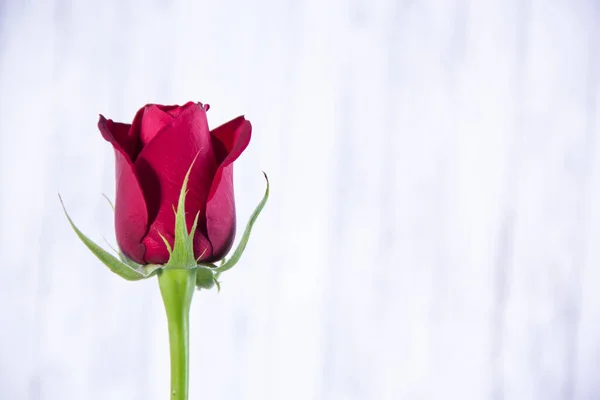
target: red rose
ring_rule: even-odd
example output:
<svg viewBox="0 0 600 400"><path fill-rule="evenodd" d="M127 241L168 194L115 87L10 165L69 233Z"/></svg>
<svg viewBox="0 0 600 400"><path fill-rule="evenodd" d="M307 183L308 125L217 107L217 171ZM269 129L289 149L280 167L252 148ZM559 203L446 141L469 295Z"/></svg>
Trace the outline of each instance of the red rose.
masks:
<svg viewBox="0 0 600 400"><path fill-rule="evenodd" d="M116 160L116 189L115 220L116 238L122 252L129 258L139 264L166 264L169 258L169 253L161 235L173 246L175 222L175 209L185 176L195 158L189 178L185 207L188 230L199 212L198 226L194 238L194 256L198 257L203 254L202 261L211 262L222 259L232 247L236 229L236 219L233 188L233 163L247 147L251 137L251 124L242 115L219 127L209 131L206 115L209 106L190 102L182 106L147 105L138 111L131 125L106 120L101 114L98 126L104 138L114 146Z"/></svg>

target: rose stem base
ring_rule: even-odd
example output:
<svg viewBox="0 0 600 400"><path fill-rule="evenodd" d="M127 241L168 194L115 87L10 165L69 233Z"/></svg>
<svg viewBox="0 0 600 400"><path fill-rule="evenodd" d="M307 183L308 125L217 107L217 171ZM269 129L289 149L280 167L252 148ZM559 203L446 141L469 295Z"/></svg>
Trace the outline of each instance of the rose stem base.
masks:
<svg viewBox="0 0 600 400"><path fill-rule="evenodd" d="M195 288L196 276L196 269L162 269L158 275L158 281L167 316L170 347L171 379L171 393L170 400L188 400L189 374L189 312Z"/></svg>

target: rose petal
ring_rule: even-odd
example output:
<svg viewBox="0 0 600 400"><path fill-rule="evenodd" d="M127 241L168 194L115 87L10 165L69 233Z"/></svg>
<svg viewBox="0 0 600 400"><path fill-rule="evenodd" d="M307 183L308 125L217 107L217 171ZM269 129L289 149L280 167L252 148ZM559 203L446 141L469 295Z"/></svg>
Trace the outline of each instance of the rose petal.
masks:
<svg viewBox="0 0 600 400"><path fill-rule="evenodd" d="M223 258L231 248L235 238L236 226L236 219L233 182L233 163L247 147L250 141L252 128L251 123L241 116L213 130L210 134L221 142L227 154L223 159L214 177L211 187L206 208L206 227L209 239L212 245L213 253L210 261L217 260Z"/></svg>
<svg viewBox="0 0 600 400"><path fill-rule="evenodd" d="M197 105L202 106L202 103L198 103L192 102L191 101L181 106L164 106L158 105L156 106L160 108L164 111L169 113L172 117L176 118L184 111L188 108Z"/></svg>
<svg viewBox="0 0 600 400"><path fill-rule="evenodd" d="M165 263L169 256L166 247L159 234L163 235L172 246L174 237L175 217L173 208L177 203L184 177L195 158L195 162L188 181L188 192L186 198L186 223L190 229L197 212L201 213L196 235L206 236L204 218L206 201L217 166L213 152L205 111L201 106L192 103L192 107L186 107L173 122L162 130L142 151L135 162L136 174L140 177L141 185L144 191L148 211L150 228L143 242L146 246L146 261L150 263ZM208 249L206 254L210 254L213 249Z"/></svg>
<svg viewBox="0 0 600 400"><path fill-rule="evenodd" d="M104 116L100 115L99 118L98 127L104 139L110 143L115 147L118 147L124 151L131 160L135 159L136 151L139 141L137 135L131 129L131 125L122 123L115 122L109 119L107 120Z"/></svg>
<svg viewBox="0 0 600 400"><path fill-rule="evenodd" d="M151 104L161 109L162 111L167 112L171 114L176 111L181 109L193 103L194 102L189 102L182 106L178 105L167 105Z"/></svg>
<svg viewBox="0 0 600 400"><path fill-rule="evenodd" d="M121 135L124 124L115 124L101 116L98 126L104 138L113 145L115 151L116 167L115 165L116 179L115 225L117 241L122 252L129 258L137 263L144 264L145 249L142 240L148 228L148 217L146 205L140 183L135 173L133 164L130 157L116 138L114 134ZM115 130L115 125L122 126Z"/></svg>
<svg viewBox="0 0 600 400"><path fill-rule="evenodd" d="M213 256L213 249L212 245L207 237L206 230L206 219L204 215L201 221L198 222L198 227L202 226L202 232L197 232L194 236L193 244L195 259L201 258L197 261L206 262L211 262L217 260ZM189 228L192 225L188 225Z"/></svg>
<svg viewBox="0 0 600 400"><path fill-rule="evenodd" d="M223 162L233 149L239 137L243 132L240 128L246 124L250 124L250 122L246 120L244 116L240 116L216 128L211 131L211 136L213 140L213 144L219 164ZM235 158L236 158L240 155L238 154ZM251 125L250 127L250 133L251 131Z"/></svg>
<svg viewBox="0 0 600 400"><path fill-rule="evenodd" d="M163 110L155 105L147 105L144 109L140 125L140 138L142 149L165 127L173 122L173 117L170 113Z"/></svg>

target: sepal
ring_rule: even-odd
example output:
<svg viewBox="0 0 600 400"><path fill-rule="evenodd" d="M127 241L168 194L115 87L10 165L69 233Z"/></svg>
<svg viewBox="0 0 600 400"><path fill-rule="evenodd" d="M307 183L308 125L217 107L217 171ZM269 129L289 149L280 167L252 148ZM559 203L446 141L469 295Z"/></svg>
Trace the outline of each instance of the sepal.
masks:
<svg viewBox="0 0 600 400"><path fill-rule="evenodd" d="M225 260L225 258L220 266L214 269L215 277L216 281L222 273L232 268L240 259L247 245L254 224L267 202L269 195L269 190L270 188L267 174L263 172L266 182L266 189L263 197L251 215L238 245L232 255Z"/></svg>
<svg viewBox="0 0 600 400"><path fill-rule="evenodd" d="M67 212L61 197L59 194L59 199L69 223L79 238L93 254L113 272L125 279L131 281L135 281L148 278L154 275L161 266L151 264L143 266L136 263L128 259L119 250L119 259L112 255L83 234L75 225Z"/></svg>
<svg viewBox="0 0 600 400"><path fill-rule="evenodd" d="M185 176L180 194L177 207L174 211L176 215L175 222L175 233L173 246L161 235L170 256L168 262L164 266L152 264L146 265L140 265L129 259L119 250L115 250L119 258L112 255L83 234L75 225L67 212L61 197L59 197L62 206L69 223L77 235L90 251L113 272L125 279L131 281L146 279L155 275L161 269L196 269L195 285L197 289L212 289L215 285L220 292L220 285L219 278L222 273L232 268L240 259L247 245L253 226L264 207L269 197L269 181L267 175L263 172L267 184L264 196L251 215L239 243L231 256L223 259L218 267L214 264L201 262L203 254L194 260L194 253L193 240L197 225L199 213L195 217L193 224L188 234L185 216L185 200L187 193L187 185L190 173L194 163L193 161ZM108 197L103 196L107 199L114 211L114 207Z"/></svg>
<svg viewBox="0 0 600 400"><path fill-rule="evenodd" d="M240 259L246 247L254 224L265 205L269 196L269 183L267 175L263 171L267 185L265 193L263 197L251 215L238 245L232 255L228 258L222 260L218 267L214 264L210 263L198 263L198 273L196 277L196 286L198 290L205 289L210 289L216 286L219 292L221 289L219 278L220 274L232 268Z"/></svg>
<svg viewBox="0 0 600 400"><path fill-rule="evenodd" d="M185 200L187 193L187 185L190 173L192 169L195 159L194 159L187 172L182 185L177 207L175 211L175 231L173 248L171 248L167 240L163 238L170 255L168 262L164 267L166 269L194 269L197 265L194 255L194 249L193 240L196 229L199 216L199 211L196 215L193 224L189 233L188 233L185 215Z"/></svg>

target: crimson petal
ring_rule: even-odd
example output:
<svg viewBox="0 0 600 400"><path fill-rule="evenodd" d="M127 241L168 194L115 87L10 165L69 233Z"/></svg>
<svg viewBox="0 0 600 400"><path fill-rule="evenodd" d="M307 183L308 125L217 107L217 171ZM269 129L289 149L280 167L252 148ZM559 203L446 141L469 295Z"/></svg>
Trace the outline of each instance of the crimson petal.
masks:
<svg viewBox="0 0 600 400"><path fill-rule="evenodd" d="M153 138L163 129L173 121L173 116L168 112L155 105L146 105L144 108L140 123L140 131L139 135L142 148L152 141Z"/></svg>
<svg viewBox="0 0 600 400"><path fill-rule="evenodd" d="M190 102L192 101L188 102L182 106L159 106L163 111L168 112L171 116L175 118L177 117L190 106L194 105L202 106L202 103L200 103Z"/></svg>
<svg viewBox="0 0 600 400"><path fill-rule="evenodd" d="M130 156L124 147L132 143L124 140L123 132L125 124L116 124L100 115L98 127L103 137L114 146L116 165L115 169L116 175L115 226L117 241L122 252L129 258L139 264L144 264L145 246L141 243L148 227L148 216L145 199Z"/></svg>
<svg viewBox="0 0 600 400"><path fill-rule="evenodd" d="M200 220L195 238L202 248L196 256L206 249L206 255L211 255L212 249L206 237L204 221L205 206L213 176L217 167L212 147L205 111L201 106L192 103L189 107L185 107L174 120L159 133L154 138L140 153L135 163L136 172L140 179L144 191L149 214L150 229L143 241L147 249L145 258L147 263L167 263L169 256L167 249L160 235L166 238L172 246L174 238L175 217L173 209L177 202L185 175L194 160L194 165L190 174L186 199L186 224L190 229L197 212L201 211Z"/></svg>
<svg viewBox="0 0 600 400"><path fill-rule="evenodd" d="M222 159L213 180L209 194L206 209L206 224L208 236L213 248L212 260L207 261L217 260L223 258L231 248L235 238L236 228L236 217L233 184L233 163L247 147L250 141L252 128L251 123L241 116L211 131L212 138L217 138L222 145L226 155Z"/></svg>
<svg viewBox="0 0 600 400"><path fill-rule="evenodd" d="M127 124L115 122L109 119L107 120L104 116L100 115L98 126L104 139L115 146L123 150L128 157L132 160L134 160L137 147L138 147L138 137L132 129L130 124Z"/></svg>

